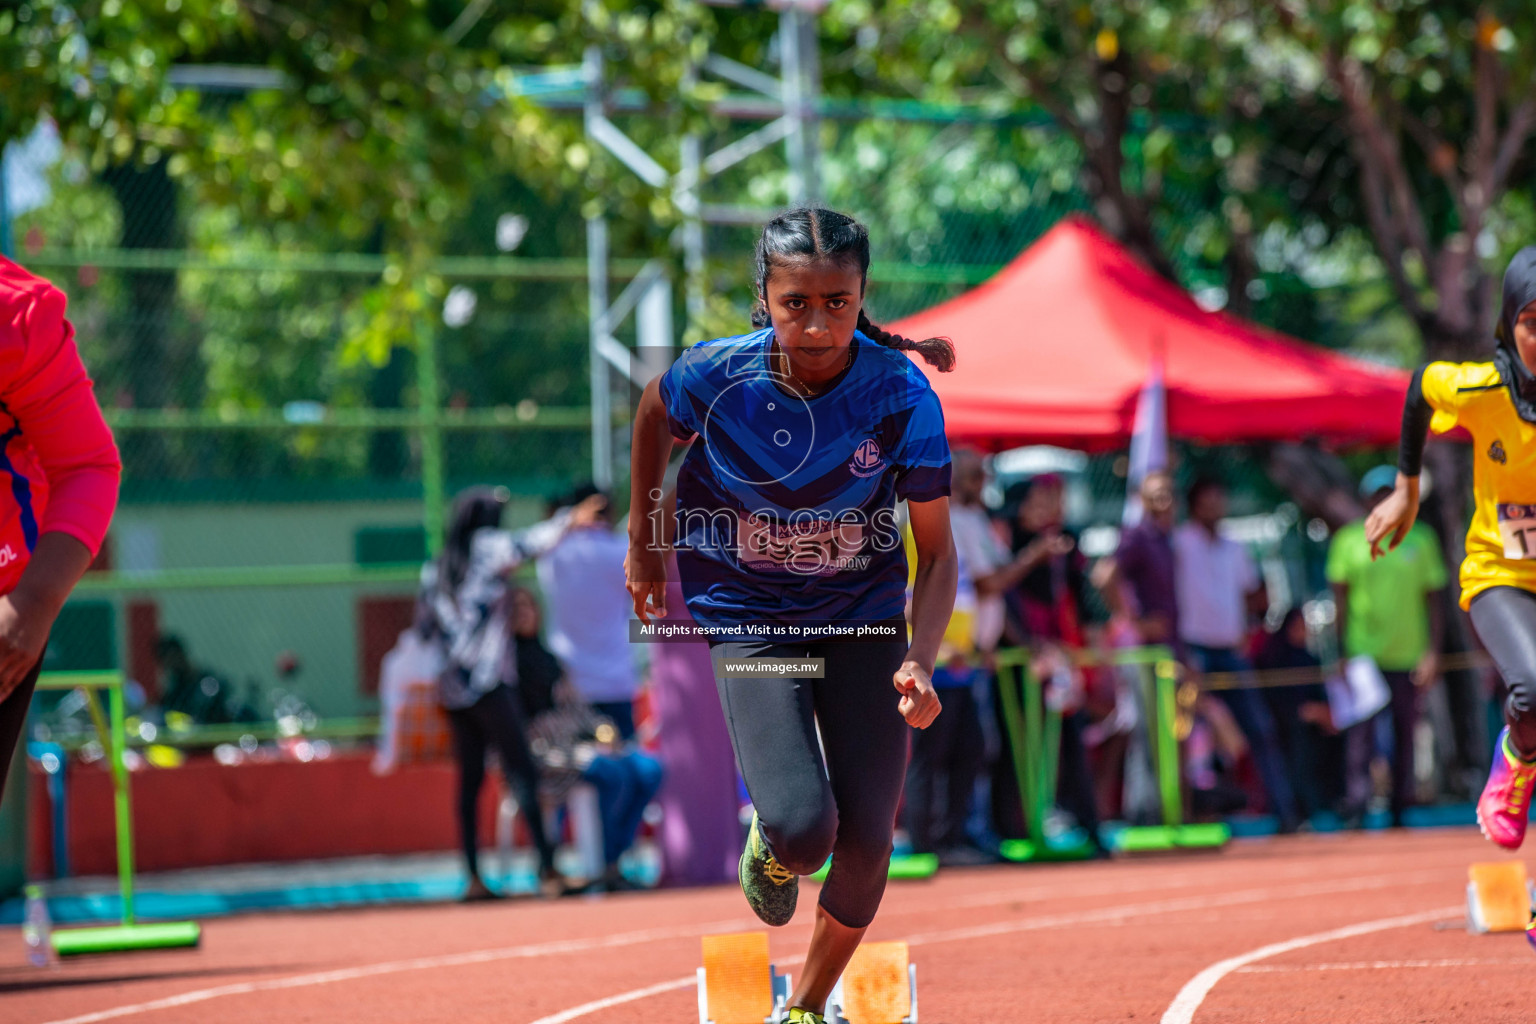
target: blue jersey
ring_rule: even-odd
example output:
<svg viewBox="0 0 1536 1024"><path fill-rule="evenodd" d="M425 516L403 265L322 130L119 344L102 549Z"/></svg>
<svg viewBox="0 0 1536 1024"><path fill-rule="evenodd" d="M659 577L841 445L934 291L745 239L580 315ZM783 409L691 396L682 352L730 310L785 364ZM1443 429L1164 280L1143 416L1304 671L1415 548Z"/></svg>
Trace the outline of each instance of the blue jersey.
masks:
<svg viewBox="0 0 1536 1024"><path fill-rule="evenodd" d="M855 333L849 367L819 395L802 397L787 389L769 365L773 334L769 328L746 335L708 341L686 350L659 380L673 435L684 440L697 437L678 474L676 545L681 585L690 612L699 623L718 628L749 622L802 623L885 620L903 615L908 567L895 507L898 500L929 501L949 495L950 459L940 404L922 371L907 356Z"/></svg>

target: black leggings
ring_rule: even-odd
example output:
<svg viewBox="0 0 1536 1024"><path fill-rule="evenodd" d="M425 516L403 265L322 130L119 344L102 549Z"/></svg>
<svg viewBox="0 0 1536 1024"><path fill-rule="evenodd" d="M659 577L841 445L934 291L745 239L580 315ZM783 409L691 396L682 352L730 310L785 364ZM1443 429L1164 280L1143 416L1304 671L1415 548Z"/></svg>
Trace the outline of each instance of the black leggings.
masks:
<svg viewBox="0 0 1536 1024"><path fill-rule="evenodd" d="M41 661L23 680L0 705L0 800L4 797L6 778L17 744L23 730L30 702L40 672Z"/></svg>
<svg viewBox="0 0 1536 1024"><path fill-rule="evenodd" d="M1509 691L1503 712L1513 744L1524 757L1536 756L1536 593L1518 587L1498 586L1481 592L1472 600L1469 611L1476 632L1495 664Z"/></svg>
<svg viewBox="0 0 1536 1024"><path fill-rule="evenodd" d="M819 904L838 924L860 929L872 922L886 886L894 826L906 769L908 728L897 709L899 697L892 680L907 650L903 640L789 643L725 642L712 645L718 689L739 768L774 858L799 875L818 872L831 854L833 866L820 894ZM825 678L810 679L724 674L720 658L824 658Z"/></svg>
<svg viewBox="0 0 1536 1024"><path fill-rule="evenodd" d="M541 872L553 869L554 848L546 833L538 798L538 770L528 744L523 717L512 689L504 684L489 692L469 708L448 710L459 770L458 810L462 847L470 874L478 878L477 804L485 773L486 754L490 747L496 749L511 787L518 801L539 857Z"/></svg>

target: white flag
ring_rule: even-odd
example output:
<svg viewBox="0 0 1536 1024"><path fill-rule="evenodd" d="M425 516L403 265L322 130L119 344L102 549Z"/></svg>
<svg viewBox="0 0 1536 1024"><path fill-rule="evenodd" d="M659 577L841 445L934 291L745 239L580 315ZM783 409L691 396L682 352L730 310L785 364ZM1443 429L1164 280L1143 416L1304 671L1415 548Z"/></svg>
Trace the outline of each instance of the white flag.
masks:
<svg viewBox="0 0 1536 1024"><path fill-rule="evenodd" d="M1132 527L1140 521L1143 511L1139 487L1148 473L1168 467L1168 439L1166 409L1166 394L1161 356L1155 358L1147 381L1139 395L1131 440L1127 478L1127 493L1123 515L1123 526Z"/></svg>

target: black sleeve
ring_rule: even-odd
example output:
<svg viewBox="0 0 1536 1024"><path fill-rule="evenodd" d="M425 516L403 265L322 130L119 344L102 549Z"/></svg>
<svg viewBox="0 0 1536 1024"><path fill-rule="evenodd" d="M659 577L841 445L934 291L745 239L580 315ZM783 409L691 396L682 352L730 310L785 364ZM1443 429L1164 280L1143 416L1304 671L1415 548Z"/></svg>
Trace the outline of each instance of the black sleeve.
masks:
<svg viewBox="0 0 1536 1024"><path fill-rule="evenodd" d="M1433 410L1423 395L1422 380L1425 367L1421 365L1413 374L1405 402L1402 418L1398 469L1404 476L1413 477L1420 475L1422 468L1422 457L1433 414Z"/></svg>

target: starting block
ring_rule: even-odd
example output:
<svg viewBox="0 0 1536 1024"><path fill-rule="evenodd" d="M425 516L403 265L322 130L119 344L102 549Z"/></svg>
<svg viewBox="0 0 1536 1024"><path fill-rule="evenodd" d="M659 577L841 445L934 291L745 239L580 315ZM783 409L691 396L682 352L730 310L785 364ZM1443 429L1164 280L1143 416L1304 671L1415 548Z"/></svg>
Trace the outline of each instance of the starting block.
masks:
<svg viewBox="0 0 1536 1024"><path fill-rule="evenodd" d="M1476 863L1470 866L1467 890L1467 925L1469 933L1482 934L1493 932L1518 932L1526 930L1531 921L1533 903L1536 899L1536 888L1528 877L1525 864L1519 861Z"/></svg>
<svg viewBox="0 0 1536 1024"><path fill-rule="evenodd" d="M778 973L769 961L767 931L704 936L702 940L703 964L697 971L699 1024L776 1024L784 1014L792 988L790 975Z"/></svg>
<svg viewBox="0 0 1536 1024"><path fill-rule="evenodd" d="M916 984L916 965L910 962L908 945L904 942L879 942L860 945L829 998L827 1019L830 1024L918 1024L918 1004Z"/></svg>

